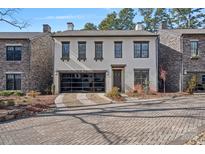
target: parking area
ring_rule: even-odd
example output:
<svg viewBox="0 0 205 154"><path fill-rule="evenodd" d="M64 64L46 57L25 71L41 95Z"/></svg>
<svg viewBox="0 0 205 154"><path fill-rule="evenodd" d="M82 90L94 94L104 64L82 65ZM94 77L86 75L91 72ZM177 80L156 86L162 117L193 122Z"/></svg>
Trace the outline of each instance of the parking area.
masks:
<svg viewBox="0 0 205 154"><path fill-rule="evenodd" d="M141 103L139 102L116 104L97 104L81 107L59 107L54 112L44 113L38 115L34 117L16 120L0 124L0 144L183 144L188 140L201 131L205 129L205 96L192 96L190 97L180 98L174 98L169 100L149 101Z"/></svg>

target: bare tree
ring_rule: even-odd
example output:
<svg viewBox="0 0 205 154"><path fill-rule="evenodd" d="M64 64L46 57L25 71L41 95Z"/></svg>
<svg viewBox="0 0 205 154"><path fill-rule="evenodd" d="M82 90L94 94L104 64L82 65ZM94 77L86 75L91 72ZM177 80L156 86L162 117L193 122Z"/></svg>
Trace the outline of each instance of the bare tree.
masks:
<svg viewBox="0 0 205 154"><path fill-rule="evenodd" d="M17 19L16 15L19 13L20 9L14 9L8 8L10 9L0 9L0 22L4 22L9 24L20 29L25 28L28 26L30 25L26 22L19 19Z"/></svg>

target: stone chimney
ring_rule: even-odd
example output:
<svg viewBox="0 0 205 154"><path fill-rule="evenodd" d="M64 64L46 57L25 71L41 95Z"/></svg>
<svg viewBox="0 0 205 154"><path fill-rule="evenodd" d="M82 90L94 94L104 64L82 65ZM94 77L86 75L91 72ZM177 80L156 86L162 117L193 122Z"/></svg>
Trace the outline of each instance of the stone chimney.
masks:
<svg viewBox="0 0 205 154"><path fill-rule="evenodd" d="M43 32L46 33L51 33L51 27L47 24L43 24Z"/></svg>
<svg viewBox="0 0 205 154"><path fill-rule="evenodd" d="M144 30L144 28L143 24L138 23L137 25L136 23L135 29L136 31L143 30Z"/></svg>
<svg viewBox="0 0 205 154"><path fill-rule="evenodd" d="M67 25L67 29L70 30L74 30L74 24L72 22L68 22Z"/></svg>
<svg viewBox="0 0 205 154"><path fill-rule="evenodd" d="M160 30L165 29L167 29L167 22L166 21L162 21L159 26L159 28Z"/></svg>

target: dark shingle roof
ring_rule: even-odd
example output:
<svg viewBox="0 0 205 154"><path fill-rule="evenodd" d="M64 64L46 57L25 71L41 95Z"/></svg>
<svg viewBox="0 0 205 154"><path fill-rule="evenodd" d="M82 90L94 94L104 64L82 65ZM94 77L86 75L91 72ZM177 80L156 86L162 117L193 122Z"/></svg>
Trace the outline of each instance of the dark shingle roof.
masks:
<svg viewBox="0 0 205 154"><path fill-rule="evenodd" d="M45 33L39 32L0 32L0 39L31 39L39 36Z"/></svg>
<svg viewBox="0 0 205 154"><path fill-rule="evenodd" d="M58 32L53 35L53 37L60 37L67 36L71 37L74 36L97 36L95 37L102 36L102 37L109 36L107 37L112 36L157 36L157 34L153 33L143 30L66 30L68 31Z"/></svg>
<svg viewBox="0 0 205 154"><path fill-rule="evenodd" d="M191 34L205 34L205 29L165 29L161 30L158 31L161 31L174 34L179 35L183 35L188 34L186 35Z"/></svg>

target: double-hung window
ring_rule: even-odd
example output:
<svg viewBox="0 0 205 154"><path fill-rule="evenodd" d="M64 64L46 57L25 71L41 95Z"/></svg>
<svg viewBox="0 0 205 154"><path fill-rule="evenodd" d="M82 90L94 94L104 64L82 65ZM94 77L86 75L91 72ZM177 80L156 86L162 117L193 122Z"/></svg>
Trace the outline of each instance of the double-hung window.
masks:
<svg viewBox="0 0 205 154"><path fill-rule="evenodd" d="M102 60L103 58L103 42L95 42L95 58L93 59L98 60Z"/></svg>
<svg viewBox="0 0 205 154"><path fill-rule="evenodd" d="M6 74L6 90L21 90L21 74Z"/></svg>
<svg viewBox="0 0 205 154"><path fill-rule="evenodd" d="M62 60L69 60L70 58L70 42L62 42Z"/></svg>
<svg viewBox="0 0 205 154"><path fill-rule="evenodd" d="M85 62L86 58L86 42L78 42L78 60L84 60Z"/></svg>
<svg viewBox="0 0 205 154"><path fill-rule="evenodd" d="M148 58L149 56L149 42L134 42L134 58Z"/></svg>
<svg viewBox="0 0 205 154"><path fill-rule="evenodd" d="M191 57L197 57L199 55L198 46L198 41L191 41Z"/></svg>
<svg viewBox="0 0 205 154"><path fill-rule="evenodd" d="M202 84L205 84L205 75L202 75Z"/></svg>
<svg viewBox="0 0 205 154"><path fill-rule="evenodd" d="M7 46L6 49L6 57L7 61L21 61L21 57L22 47L20 46Z"/></svg>
<svg viewBox="0 0 205 154"><path fill-rule="evenodd" d="M115 58L122 58L122 42L114 42L114 46Z"/></svg>
<svg viewBox="0 0 205 154"><path fill-rule="evenodd" d="M134 84L137 85L135 84L145 85L148 81L149 83L149 70L147 69L135 69L134 72Z"/></svg>

